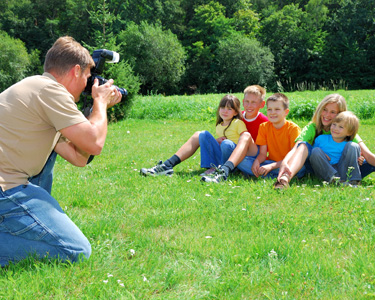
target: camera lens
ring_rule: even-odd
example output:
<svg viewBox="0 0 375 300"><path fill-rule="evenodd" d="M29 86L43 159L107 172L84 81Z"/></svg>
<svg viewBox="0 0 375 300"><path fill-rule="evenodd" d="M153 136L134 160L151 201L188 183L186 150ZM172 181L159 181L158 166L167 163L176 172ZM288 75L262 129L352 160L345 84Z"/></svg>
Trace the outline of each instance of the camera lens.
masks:
<svg viewBox="0 0 375 300"><path fill-rule="evenodd" d="M120 88L116 86L117 90L123 95L121 96L127 96L128 93L126 89L122 88Z"/></svg>

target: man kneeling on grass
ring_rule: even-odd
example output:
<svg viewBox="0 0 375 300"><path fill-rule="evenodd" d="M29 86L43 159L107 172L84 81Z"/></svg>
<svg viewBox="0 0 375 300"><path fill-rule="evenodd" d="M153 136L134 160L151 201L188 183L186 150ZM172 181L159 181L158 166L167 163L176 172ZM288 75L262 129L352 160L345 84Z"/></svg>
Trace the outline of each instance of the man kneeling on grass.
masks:
<svg viewBox="0 0 375 300"><path fill-rule="evenodd" d="M76 104L91 74L91 68L95 65L88 51L70 37L63 37L58 39L46 55L43 75L29 77L15 84L0 94L0 266L5 266L11 261L15 262L31 255L41 258L46 257L76 262L81 257L89 257L91 253L90 243L79 229L62 210L58 203L51 195L53 165L57 154L76 166L85 166L90 155L99 155L103 147L107 132L107 109L120 101L122 97L111 80L100 86L96 78L92 90L94 103L91 115L86 119L78 109Z"/></svg>

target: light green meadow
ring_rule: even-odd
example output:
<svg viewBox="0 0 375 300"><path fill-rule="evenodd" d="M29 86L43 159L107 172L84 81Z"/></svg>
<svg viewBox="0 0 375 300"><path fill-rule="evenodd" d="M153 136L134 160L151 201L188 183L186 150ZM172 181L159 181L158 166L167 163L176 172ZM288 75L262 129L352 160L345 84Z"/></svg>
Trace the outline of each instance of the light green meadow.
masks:
<svg viewBox="0 0 375 300"><path fill-rule="evenodd" d="M169 158L197 130L208 130L213 132L216 107L222 95L199 95L195 96L166 97L160 96L139 97L135 102L129 119L110 124L106 145L101 155L85 168L76 168L59 158L56 165L53 194L67 214L81 229L91 242L93 251L89 260L76 264L27 260L0 270L0 299L375 299L375 175L369 175L358 188L325 186L319 180L307 177L299 181L293 180L289 189L281 192L272 190L273 180L247 179L239 174L232 175L229 181L219 184L208 184L200 182L200 157L199 150L193 157L177 166L172 177L141 177L138 171L143 167L153 167L157 161ZM339 91L348 99L349 109L360 114L362 105L370 108L375 91ZM295 109L317 103L330 92L288 93ZM370 149L375 151L375 122L372 114L363 118L359 133ZM302 128L309 120L294 119Z"/></svg>

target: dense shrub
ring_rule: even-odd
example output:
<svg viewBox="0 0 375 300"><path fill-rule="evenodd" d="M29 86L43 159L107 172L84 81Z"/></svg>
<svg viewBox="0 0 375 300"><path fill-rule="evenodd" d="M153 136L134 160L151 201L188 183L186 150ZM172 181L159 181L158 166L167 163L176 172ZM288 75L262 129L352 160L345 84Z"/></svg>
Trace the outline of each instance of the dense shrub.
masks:
<svg viewBox="0 0 375 300"><path fill-rule="evenodd" d="M234 33L225 39L219 42L218 48L216 52L216 59L218 71L217 86L217 90L224 92L242 92L245 87L251 83L256 83L261 85L267 87L274 77L273 67L274 59L273 55L268 47L262 46L257 40L249 38L242 34L238 33Z"/></svg>
<svg viewBox="0 0 375 300"><path fill-rule="evenodd" d="M175 94L178 90L178 84L185 71L185 51L175 35L169 30L163 31L161 27L157 25L152 25L142 22L140 25L130 24L127 29L118 36L118 40L121 45L121 52L131 65L136 75L139 77L142 84L141 89L143 94L154 92L169 94Z"/></svg>
<svg viewBox="0 0 375 300"><path fill-rule="evenodd" d="M0 91L4 90L13 84L22 79L26 76L31 65L32 60L32 56L28 54L27 50L23 42L17 39L12 38L6 33L0 31L0 51L1 55L0 64Z"/></svg>

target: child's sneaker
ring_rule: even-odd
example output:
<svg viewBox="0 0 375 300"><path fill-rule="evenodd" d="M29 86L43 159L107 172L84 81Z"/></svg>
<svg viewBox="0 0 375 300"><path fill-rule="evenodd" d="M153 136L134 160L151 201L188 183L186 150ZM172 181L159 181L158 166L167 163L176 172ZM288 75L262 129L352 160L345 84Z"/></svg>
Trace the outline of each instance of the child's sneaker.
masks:
<svg viewBox="0 0 375 300"><path fill-rule="evenodd" d="M340 177L332 176L329 181L328 183L332 185L340 186L339 185L341 184Z"/></svg>
<svg viewBox="0 0 375 300"><path fill-rule="evenodd" d="M201 181L208 182L213 182L218 183L222 181L226 181L227 177L224 170L219 166L214 172L208 175L202 177L201 180Z"/></svg>
<svg viewBox="0 0 375 300"><path fill-rule="evenodd" d="M146 176L156 176L163 175L170 176L174 173L173 168L168 168L162 161L158 161L160 162L155 166L149 169L143 168L140 170L140 174Z"/></svg>
<svg viewBox="0 0 375 300"><path fill-rule="evenodd" d="M216 168L217 167L213 167L206 170L206 171L200 174L200 176L204 176L209 175L215 172Z"/></svg>
<svg viewBox="0 0 375 300"><path fill-rule="evenodd" d="M342 185L345 186L353 187L357 188L358 186L359 184L360 186L361 181L357 180L351 180L347 182L343 182Z"/></svg>

